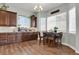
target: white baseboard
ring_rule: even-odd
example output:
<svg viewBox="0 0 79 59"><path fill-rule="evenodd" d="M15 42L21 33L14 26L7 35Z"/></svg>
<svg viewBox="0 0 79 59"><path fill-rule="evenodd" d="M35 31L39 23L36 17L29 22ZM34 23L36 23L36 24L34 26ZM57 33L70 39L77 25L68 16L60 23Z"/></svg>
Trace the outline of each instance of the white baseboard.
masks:
<svg viewBox="0 0 79 59"><path fill-rule="evenodd" d="M79 54L79 51L76 50L75 52Z"/></svg>
<svg viewBox="0 0 79 59"><path fill-rule="evenodd" d="M67 46L73 49L74 51L75 49L75 52L79 54L79 50L78 52L77 49L70 45L66 43L62 43L62 44Z"/></svg>

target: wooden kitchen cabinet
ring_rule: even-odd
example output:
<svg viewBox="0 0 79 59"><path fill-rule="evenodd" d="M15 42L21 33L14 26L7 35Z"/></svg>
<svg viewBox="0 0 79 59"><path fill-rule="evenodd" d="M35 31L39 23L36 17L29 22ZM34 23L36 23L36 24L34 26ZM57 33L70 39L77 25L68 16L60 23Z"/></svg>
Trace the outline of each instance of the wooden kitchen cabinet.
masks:
<svg viewBox="0 0 79 59"><path fill-rule="evenodd" d="M22 41L24 42L25 41L36 40L37 40L38 36L38 33L36 32L26 32L22 33Z"/></svg>
<svg viewBox="0 0 79 59"><path fill-rule="evenodd" d="M0 45L3 45L12 43L16 43L16 33L0 33Z"/></svg>
<svg viewBox="0 0 79 59"><path fill-rule="evenodd" d="M16 42L19 43L17 42L22 42L22 33L18 33L20 32L16 33Z"/></svg>
<svg viewBox="0 0 79 59"><path fill-rule="evenodd" d="M10 12L9 13L9 17L10 21L9 19L9 25L12 26L16 26L16 20L17 22L16 17L17 16L16 13Z"/></svg>
<svg viewBox="0 0 79 59"><path fill-rule="evenodd" d="M7 33L0 33L0 45L2 45L7 44Z"/></svg>
<svg viewBox="0 0 79 59"><path fill-rule="evenodd" d="M0 12L0 26L8 26L9 24L9 14L7 12L1 11Z"/></svg>
<svg viewBox="0 0 79 59"><path fill-rule="evenodd" d="M33 40L37 40L38 36L38 32L10 32L12 33L8 32L6 33L0 33L0 45L4 45L9 44L22 42Z"/></svg>
<svg viewBox="0 0 79 59"><path fill-rule="evenodd" d="M16 33L7 33L7 43L15 43L16 41Z"/></svg>
<svg viewBox="0 0 79 59"><path fill-rule="evenodd" d="M16 26L16 13L15 12L5 11L1 10L3 11L0 10L0 26Z"/></svg>
<svg viewBox="0 0 79 59"><path fill-rule="evenodd" d="M37 17L34 15L32 15L31 18L31 27L37 27Z"/></svg>
<svg viewBox="0 0 79 59"><path fill-rule="evenodd" d="M33 34L28 33L24 33L26 32L22 33L22 39L23 43L25 41L31 40L29 39L33 36L30 36Z"/></svg>

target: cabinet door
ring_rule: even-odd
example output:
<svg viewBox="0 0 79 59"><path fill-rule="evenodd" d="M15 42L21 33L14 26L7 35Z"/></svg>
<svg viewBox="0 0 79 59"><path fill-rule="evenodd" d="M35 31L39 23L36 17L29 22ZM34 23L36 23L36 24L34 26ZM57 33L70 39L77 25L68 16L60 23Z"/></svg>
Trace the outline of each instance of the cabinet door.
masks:
<svg viewBox="0 0 79 59"><path fill-rule="evenodd" d="M38 20L35 19L31 20L31 27L37 27L37 21Z"/></svg>
<svg viewBox="0 0 79 59"><path fill-rule="evenodd" d="M24 41L28 40L27 34L26 33L22 33L22 41Z"/></svg>
<svg viewBox="0 0 79 59"><path fill-rule="evenodd" d="M5 33L0 33L0 45L3 45L7 43L7 34Z"/></svg>
<svg viewBox="0 0 79 59"><path fill-rule="evenodd" d="M16 13L14 13L10 12L9 15L10 20L9 21L9 25L12 26L16 26L16 20L17 22L16 17Z"/></svg>
<svg viewBox="0 0 79 59"><path fill-rule="evenodd" d="M33 38L32 37L30 33L22 33L22 41L29 41L31 39L29 38Z"/></svg>
<svg viewBox="0 0 79 59"><path fill-rule="evenodd" d="M37 17L34 16L34 14L31 18L31 27L37 27Z"/></svg>
<svg viewBox="0 0 79 59"><path fill-rule="evenodd" d="M15 43L16 41L16 35L13 33L9 33L8 36L8 43Z"/></svg>
<svg viewBox="0 0 79 59"><path fill-rule="evenodd" d="M4 11L0 11L0 26L5 26L9 25L9 14L8 13Z"/></svg>
<svg viewBox="0 0 79 59"><path fill-rule="evenodd" d="M21 42L22 40L22 34L20 33L16 33L16 42Z"/></svg>

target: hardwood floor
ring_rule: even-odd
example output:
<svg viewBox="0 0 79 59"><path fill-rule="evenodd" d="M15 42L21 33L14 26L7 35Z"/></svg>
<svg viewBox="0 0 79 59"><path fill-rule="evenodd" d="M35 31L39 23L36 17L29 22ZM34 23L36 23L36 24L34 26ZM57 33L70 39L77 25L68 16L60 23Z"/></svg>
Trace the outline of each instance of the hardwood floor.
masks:
<svg viewBox="0 0 79 59"><path fill-rule="evenodd" d="M32 40L34 41L29 41L20 43L12 44L8 45L0 46L0 55L75 55L75 52L70 48L66 46L58 47L60 48L54 47L49 47L46 45L41 45L43 44L40 45L36 42L38 41Z"/></svg>

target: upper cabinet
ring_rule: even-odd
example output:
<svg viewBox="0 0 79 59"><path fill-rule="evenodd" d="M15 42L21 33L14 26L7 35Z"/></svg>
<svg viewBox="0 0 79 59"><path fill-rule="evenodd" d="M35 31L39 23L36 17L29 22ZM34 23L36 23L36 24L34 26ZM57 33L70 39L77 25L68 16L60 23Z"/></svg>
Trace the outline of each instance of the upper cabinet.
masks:
<svg viewBox="0 0 79 59"><path fill-rule="evenodd" d="M34 15L32 15L31 18L31 27L37 27L37 17Z"/></svg>
<svg viewBox="0 0 79 59"><path fill-rule="evenodd" d="M0 10L0 26L16 26L16 17L17 17L16 13L13 12Z"/></svg>
<svg viewBox="0 0 79 59"><path fill-rule="evenodd" d="M9 16L10 21L9 19L9 25L12 26L16 26L16 20L17 22L16 18L17 19L16 15L17 17L16 13L14 13L10 12L9 14L10 18Z"/></svg>
<svg viewBox="0 0 79 59"><path fill-rule="evenodd" d="M9 14L7 12L1 11L0 12L0 26L10 25L9 24Z"/></svg>

